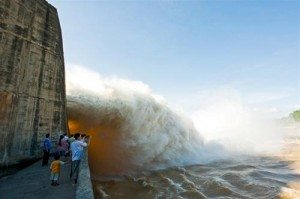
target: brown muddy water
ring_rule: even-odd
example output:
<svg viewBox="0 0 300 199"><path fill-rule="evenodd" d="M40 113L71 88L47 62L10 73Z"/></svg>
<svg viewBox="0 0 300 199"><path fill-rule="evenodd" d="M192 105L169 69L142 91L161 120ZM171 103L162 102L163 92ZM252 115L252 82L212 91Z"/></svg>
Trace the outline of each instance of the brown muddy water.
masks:
<svg viewBox="0 0 300 199"><path fill-rule="evenodd" d="M150 172L146 172L139 176L133 177L125 176L104 181L93 181L96 198L124 198L128 199L133 198L300 198L299 191L290 187L291 183L300 183L300 174L290 168L291 161L284 161L277 157L240 157L239 159L218 161L207 164L182 167L175 167L163 170Z"/></svg>
<svg viewBox="0 0 300 199"><path fill-rule="evenodd" d="M211 143L205 142L210 136L209 132L196 130L193 121L175 111L159 100L146 89L141 91L127 88L131 84L127 81L108 82L104 83L100 81L96 85L101 88L98 92L87 91L83 88L79 89L80 85L74 84L76 89L68 92L68 99L67 103L69 128L71 133L83 132L91 136L91 142L89 148L89 164L96 198L124 199L147 198L151 199L180 198L267 198L300 198L300 138L300 127L288 124L282 124L278 120L279 126L247 114L241 114L228 121L228 117L223 121L225 128L219 133L227 139ZM274 147L280 151L278 144L283 142L288 136L287 147L279 154L271 154ZM268 156L254 156L260 148L268 149ZM253 156L241 156L246 153L241 149L246 148ZM233 151L240 156L232 156L229 151ZM207 124L215 125L217 122L213 120ZM211 115L219 115L220 109L215 113ZM242 113L247 112L246 108ZM252 148L256 149L252 153Z"/></svg>

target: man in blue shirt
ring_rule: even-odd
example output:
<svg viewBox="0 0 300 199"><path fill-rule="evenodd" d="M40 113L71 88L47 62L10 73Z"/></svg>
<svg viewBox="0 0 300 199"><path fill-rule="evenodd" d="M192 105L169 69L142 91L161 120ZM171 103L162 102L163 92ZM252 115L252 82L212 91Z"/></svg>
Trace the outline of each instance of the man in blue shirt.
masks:
<svg viewBox="0 0 300 199"><path fill-rule="evenodd" d="M43 150L44 154L43 155L42 166L44 166L48 165L48 163L50 152L51 146L51 142L49 138L50 134L46 134L46 137L43 143Z"/></svg>

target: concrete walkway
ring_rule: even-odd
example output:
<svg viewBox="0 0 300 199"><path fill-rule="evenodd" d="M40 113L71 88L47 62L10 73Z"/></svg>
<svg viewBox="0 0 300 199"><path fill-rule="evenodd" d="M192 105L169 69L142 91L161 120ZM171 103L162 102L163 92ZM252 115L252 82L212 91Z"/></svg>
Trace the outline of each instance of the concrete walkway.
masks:
<svg viewBox="0 0 300 199"><path fill-rule="evenodd" d="M50 177L50 163L54 159L50 157L49 166L41 167L41 160L28 167L12 175L0 178L0 199L13 199L17 198L28 199L56 199L54 198L64 199L75 198L76 186L72 185L72 182L69 178L71 163L67 163L61 167L61 175L59 181L60 186L51 186ZM63 158L62 161L66 161Z"/></svg>

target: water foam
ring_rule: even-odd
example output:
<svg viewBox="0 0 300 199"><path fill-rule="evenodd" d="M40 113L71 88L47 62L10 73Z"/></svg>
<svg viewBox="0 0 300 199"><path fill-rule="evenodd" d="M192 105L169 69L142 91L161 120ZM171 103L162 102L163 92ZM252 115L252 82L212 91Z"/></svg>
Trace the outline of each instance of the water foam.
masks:
<svg viewBox="0 0 300 199"><path fill-rule="evenodd" d="M178 114L167 106L163 99L152 93L149 87L140 82L114 78L104 78L97 74L78 67L72 70L67 72L67 89L69 126L71 131L85 131L93 136L90 152L91 170L99 174L112 174L110 175L139 171L146 169L158 169L170 166L197 163L199 160L203 145L202 139L199 133L195 129L191 120Z"/></svg>
<svg viewBox="0 0 300 199"><path fill-rule="evenodd" d="M258 117L247 109L239 102L231 100L212 101L213 103L191 113L192 120L180 113L169 107L164 98L152 92L148 86L139 81L133 81L112 77L106 77L78 66L72 66L66 70L69 127L72 132L83 131L93 136L89 152L92 174L106 175L127 174L145 170L160 169L172 166L203 163L220 158L226 158L231 152L264 152L270 149L278 148L277 141L281 139L281 134L277 132L273 125Z"/></svg>

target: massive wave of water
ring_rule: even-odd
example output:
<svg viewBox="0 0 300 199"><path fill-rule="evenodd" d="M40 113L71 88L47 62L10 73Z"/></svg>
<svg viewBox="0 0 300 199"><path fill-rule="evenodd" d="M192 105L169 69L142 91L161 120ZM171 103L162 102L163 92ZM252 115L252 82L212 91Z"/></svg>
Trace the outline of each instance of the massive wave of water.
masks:
<svg viewBox="0 0 300 199"><path fill-rule="evenodd" d="M69 78L67 83L68 107L68 114L69 125L71 132L83 131L93 136L89 152L92 170L99 174L114 174L127 173L150 169L154 169L163 168L169 166L196 163L200 157L203 145L202 139L190 120L181 116L169 108L162 99L152 93L148 87L140 82L129 81L121 79L111 78L106 79L97 74L79 68L69 71Z"/></svg>
<svg viewBox="0 0 300 199"><path fill-rule="evenodd" d="M71 133L78 132L84 132L92 136L92 141L89 150L89 157L91 168L93 175L115 175L132 173L175 166L200 163L206 162L217 157L227 157L223 149L234 148L235 151L238 146L242 146L240 137L248 138L256 132L263 133L254 128L250 132L248 127L254 124L244 123L243 135L241 137L236 128L243 129L243 127L239 126L219 132L215 129L203 128L208 125L214 126L218 126L220 122L211 124L201 116L210 117L204 112L197 112L193 115L197 128L201 130L201 135L196 129L193 122L182 114L175 111L170 108L162 97L154 94L147 85L137 81L131 81L114 77L105 78L94 72L78 67L73 66L72 69L67 71L67 101L69 126ZM259 138L250 143L252 144L262 140L263 135L255 135ZM223 136L213 136L218 139L207 139L210 135L214 135L216 132ZM220 106L216 115L220 115ZM228 142L228 135L233 139ZM200 136L205 134L205 139ZM225 141L220 138L226 137Z"/></svg>

